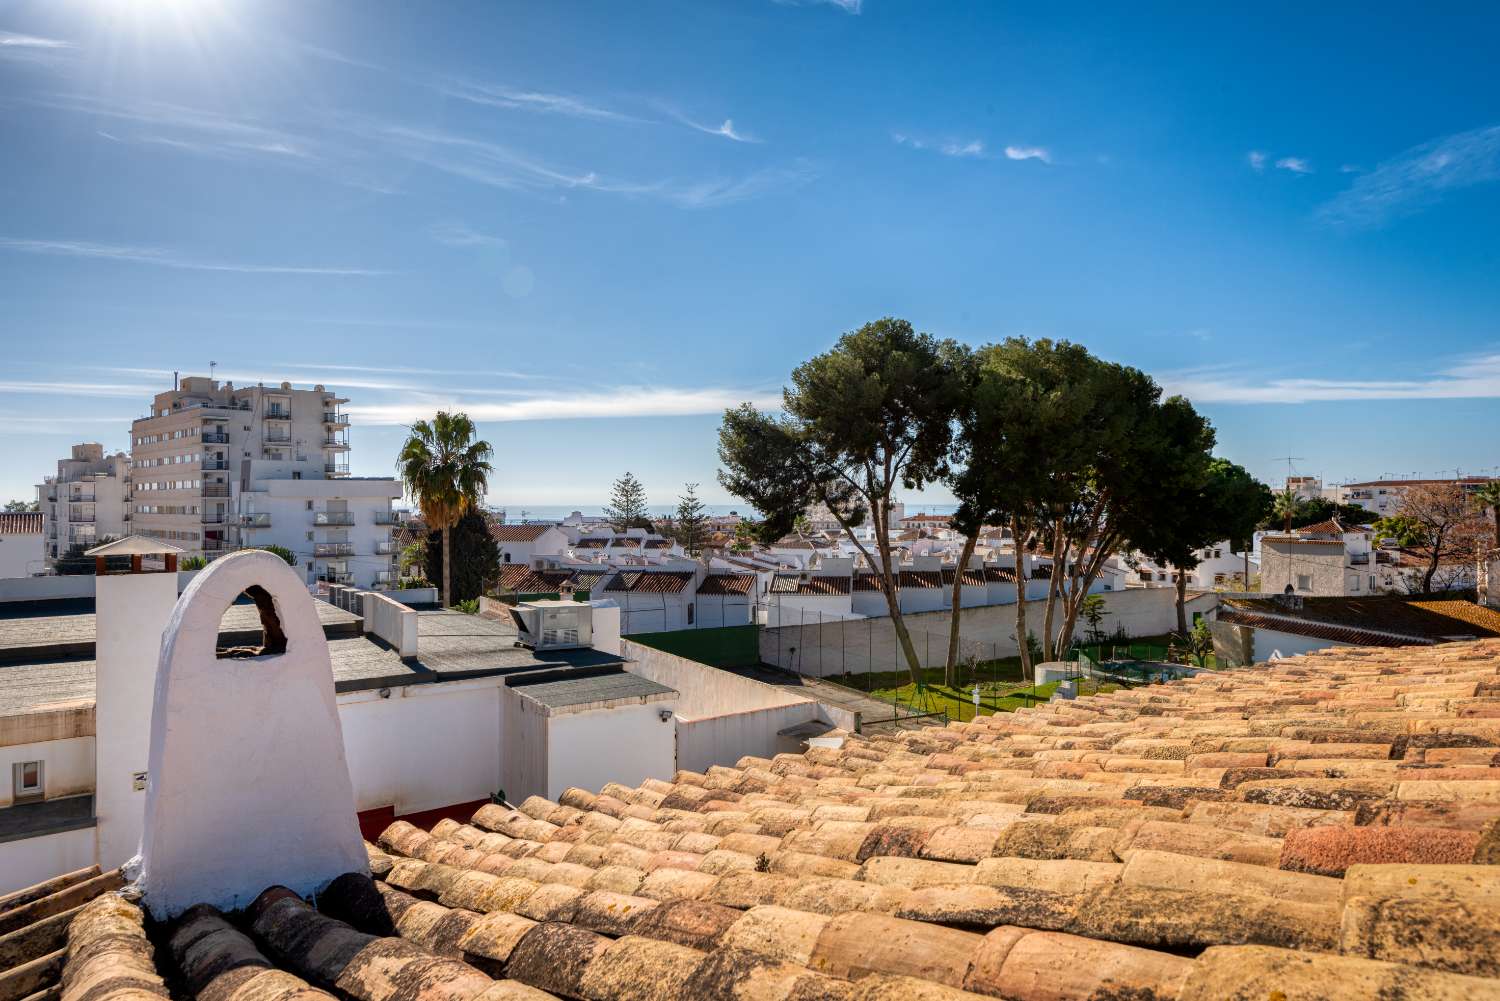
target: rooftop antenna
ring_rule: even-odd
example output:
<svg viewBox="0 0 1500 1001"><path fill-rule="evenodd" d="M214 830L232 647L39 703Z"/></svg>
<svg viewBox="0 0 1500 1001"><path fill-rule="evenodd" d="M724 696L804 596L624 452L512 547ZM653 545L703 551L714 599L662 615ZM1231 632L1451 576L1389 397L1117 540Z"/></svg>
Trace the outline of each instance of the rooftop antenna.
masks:
<svg viewBox="0 0 1500 1001"><path fill-rule="evenodd" d="M210 360L210 379L212 383L214 377L214 373L217 365L216 361Z"/></svg>
<svg viewBox="0 0 1500 1001"><path fill-rule="evenodd" d="M1286 488L1290 489L1290 481L1293 475L1293 463L1296 461L1305 461L1304 457L1286 456L1288 457L1275 457L1275 461L1287 461L1287 479ZM1291 531L1292 510L1289 505L1285 511L1284 530L1289 535Z"/></svg>

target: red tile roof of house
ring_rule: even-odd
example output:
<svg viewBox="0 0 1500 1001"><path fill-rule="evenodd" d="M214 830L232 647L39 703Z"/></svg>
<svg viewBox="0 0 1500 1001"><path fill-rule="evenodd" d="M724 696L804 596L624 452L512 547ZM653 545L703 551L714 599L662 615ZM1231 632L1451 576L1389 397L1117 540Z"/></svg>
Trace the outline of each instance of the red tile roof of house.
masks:
<svg viewBox="0 0 1500 1001"><path fill-rule="evenodd" d="M535 541L555 526L547 524L504 524L490 523L490 535L498 542L526 542Z"/></svg>
<svg viewBox="0 0 1500 1001"><path fill-rule="evenodd" d="M681 592L695 577L694 572L629 570L619 572L612 577L604 590L608 592L672 594Z"/></svg>
<svg viewBox="0 0 1500 1001"><path fill-rule="evenodd" d="M606 538L592 537L580 538L573 548L578 549L601 549L606 547L611 541Z"/></svg>
<svg viewBox="0 0 1500 1001"><path fill-rule="evenodd" d="M846 576L803 576L796 574L775 574L768 592L772 594L790 594L808 596L833 596L848 595L850 591L850 578Z"/></svg>
<svg viewBox="0 0 1500 1001"><path fill-rule="evenodd" d="M367 849L371 871L342 875L309 902L272 887L234 920L202 906L162 929L91 871L19 893L4 913L11 987L52 997L59 985L90 1001L287 996L355 1001L458 999L837 999L841 1001L1016 1001L1431 998L1476 1000L1500 998L1500 875L1498 719L1481 711L1500 695L1500 640L1450 646L1340 649L913 730L844 736L841 743L653 778L480 807L467 823L444 819L427 831L398 819Z"/></svg>
<svg viewBox="0 0 1500 1001"><path fill-rule="evenodd" d="M1329 628L1360 630L1372 637L1383 636L1382 640L1370 639L1370 645L1392 645L1391 637L1401 637L1407 643L1440 642L1458 637L1500 637L1500 612L1466 600L1392 595L1361 597L1309 597L1301 599L1301 608L1287 607L1278 596L1268 595L1263 599L1223 599L1218 618L1224 622L1226 615L1273 617L1285 625L1282 631L1299 632L1296 627L1319 628L1323 631L1306 633L1321 638L1340 639L1326 634ZM1357 637L1343 642L1364 642Z"/></svg>
<svg viewBox="0 0 1500 1001"><path fill-rule="evenodd" d="M752 593L757 577L753 574L743 574L720 572L709 572L699 586L696 594L710 596L743 596Z"/></svg>
<svg viewBox="0 0 1500 1001"><path fill-rule="evenodd" d="M43 513L39 512L18 512L0 513L0 535L22 535L41 534L43 530Z"/></svg>

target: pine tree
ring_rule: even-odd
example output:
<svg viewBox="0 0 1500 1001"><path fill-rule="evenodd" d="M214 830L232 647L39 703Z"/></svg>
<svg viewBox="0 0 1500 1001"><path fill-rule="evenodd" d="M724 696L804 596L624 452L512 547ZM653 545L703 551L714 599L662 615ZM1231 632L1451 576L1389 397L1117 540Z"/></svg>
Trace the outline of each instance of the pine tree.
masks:
<svg viewBox="0 0 1500 1001"><path fill-rule="evenodd" d="M702 547L705 518L704 513L704 506L696 496L696 483L685 484L685 493L680 496L675 516L677 537L689 557L698 555Z"/></svg>
<svg viewBox="0 0 1500 1001"><path fill-rule="evenodd" d="M613 483L610 502L603 510L605 519L610 522L615 531L622 532L634 527L653 528L648 516L646 496L643 485L628 471Z"/></svg>

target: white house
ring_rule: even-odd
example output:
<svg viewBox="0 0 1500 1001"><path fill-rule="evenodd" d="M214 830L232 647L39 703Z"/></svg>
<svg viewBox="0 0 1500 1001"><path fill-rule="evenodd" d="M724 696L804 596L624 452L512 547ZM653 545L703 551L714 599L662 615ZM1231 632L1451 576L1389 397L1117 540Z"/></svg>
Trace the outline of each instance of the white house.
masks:
<svg viewBox="0 0 1500 1001"><path fill-rule="evenodd" d="M1199 564L1187 572L1187 588L1197 590L1223 589L1248 590L1249 584L1245 577L1246 555L1243 551L1236 553L1228 540L1221 540L1195 552ZM1123 586L1138 587L1175 587L1178 569L1169 562L1158 562L1138 552L1125 557L1128 569ZM1249 565L1252 578L1259 568L1258 561L1251 559Z"/></svg>
<svg viewBox="0 0 1500 1001"><path fill-rule="evenodd" d="M703 628L748 625L754 622L754 613L759 596L758 575L750 572L716 572L710 571L699 581L696 593L695 626Z"/></svg>
<svg viewBox="0 0 1500 1001"><path fill-rule="evenodd" d="M43 523L43 512L0 513L0 579L31 576L45 571L45 553Z"/></svg>
<svg viewBox="0 0 1500 1001"><path fill-rule="evenodd" d="M503 524L491 522L490 533L497 543L500 553L501 562L507 564L530 563L534 556L562 556L569 544L568 536L556 525L534 523L526 524Z"/></svg>
<svg viewBox="0 0 1500 1001"><path fill-rule="evenodd" d="M616 569L592 595L613 600L620 606L621 628L622 635L676 630L695 627L696 623L695 593L699 571L667 570L654 567L622 567Z"/></svg>

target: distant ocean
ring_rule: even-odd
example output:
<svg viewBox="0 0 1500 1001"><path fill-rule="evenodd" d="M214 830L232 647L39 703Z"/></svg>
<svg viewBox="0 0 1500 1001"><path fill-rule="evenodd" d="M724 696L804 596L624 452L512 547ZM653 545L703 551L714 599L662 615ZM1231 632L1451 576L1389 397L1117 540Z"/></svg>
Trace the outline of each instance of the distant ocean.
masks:
<svg viewBox="0 0 1500 1001"><path fill-rule="evenodd" d="M510 505L502 507L491 505L491 509L497 513L503 510L506 522L515 523L526 521L561 521L574 511L580 511L586 519L602 519L603 515L601 505ZM710 516L725 516L735 512L746 517L755 517L755 512L746 504L704 504L704 512ZM957 506L953 504L907 504L907 515L921 513L952 514ZM660 517L675 514L676 504L656 504L647 506L653 516Z"/></svg>

